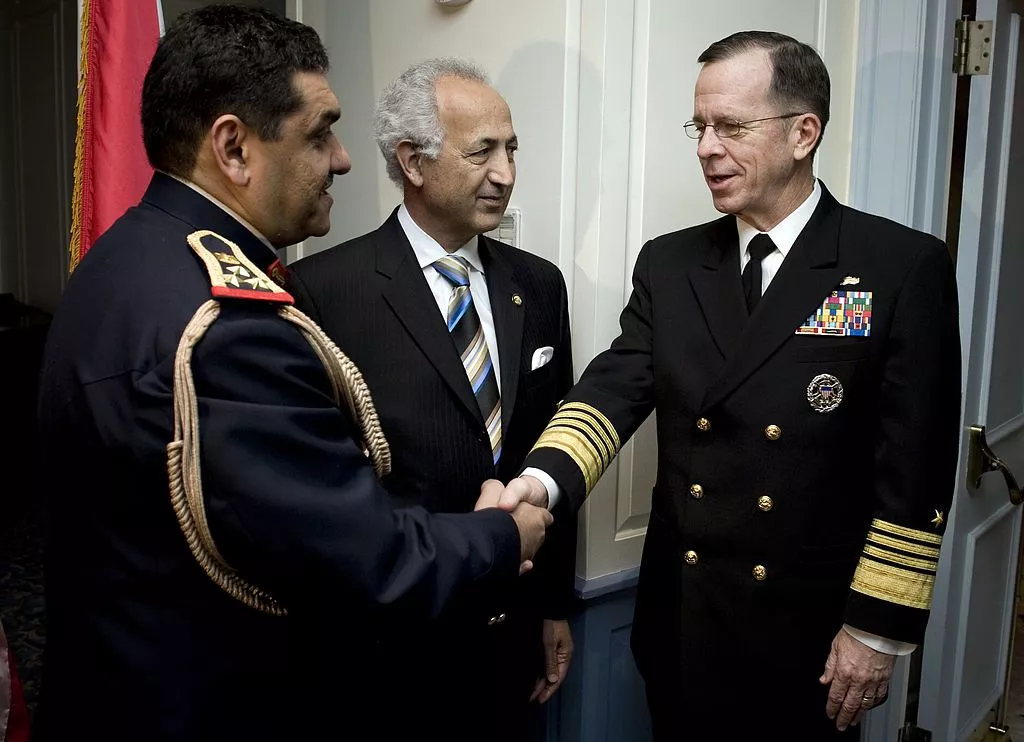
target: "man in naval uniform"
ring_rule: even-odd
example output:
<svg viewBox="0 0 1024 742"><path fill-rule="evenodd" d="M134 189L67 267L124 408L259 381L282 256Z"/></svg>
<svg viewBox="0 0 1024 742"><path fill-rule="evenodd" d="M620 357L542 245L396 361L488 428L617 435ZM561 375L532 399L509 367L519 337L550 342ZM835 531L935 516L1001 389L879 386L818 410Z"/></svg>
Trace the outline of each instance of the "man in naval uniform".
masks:
<svg viewBox="0 0 1024 742"><path fill-rule="evenodd" d="M862 713L884 701L896 655L910 652L924 635L944 523L952 496L958 440L960 361L955 275L945 245L929 235L840 205L813 175L812 160L829 116L829 78L814 49L780 33L742 32L715 43L701 55L692 121L686 124L720 219L650 240L639 254L619 337L590 364L524 462L556 480L552 493L528 475L511 482L503 506L525 498L544 504L566 496L578 508L625 441L657 408L658 470L640 575L631 646L644 679L656 740L719 738L744 720L738 736L820 741L855 738Z"/></svg>

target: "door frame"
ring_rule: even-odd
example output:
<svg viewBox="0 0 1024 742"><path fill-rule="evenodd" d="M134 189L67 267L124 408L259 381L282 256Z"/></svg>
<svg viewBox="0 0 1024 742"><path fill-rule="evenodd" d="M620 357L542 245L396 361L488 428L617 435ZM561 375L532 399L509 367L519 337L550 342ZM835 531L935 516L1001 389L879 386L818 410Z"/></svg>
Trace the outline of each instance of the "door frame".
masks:
<svg viewBox="0 0 1024 742"><path fill-rule="evenodd" d="M952 73L953 29L961 9L961 0L860 0L849 202L852 207L886 217L944 239L951 159L956 78ZM864 719L863 742L896 742L895 731L903 726L910 673L910 656L898 659L890 687L890 701ZM948 590L940 570L935 587L936 594ZM964 337L964 347L969 347L970 337Z"/></svg>

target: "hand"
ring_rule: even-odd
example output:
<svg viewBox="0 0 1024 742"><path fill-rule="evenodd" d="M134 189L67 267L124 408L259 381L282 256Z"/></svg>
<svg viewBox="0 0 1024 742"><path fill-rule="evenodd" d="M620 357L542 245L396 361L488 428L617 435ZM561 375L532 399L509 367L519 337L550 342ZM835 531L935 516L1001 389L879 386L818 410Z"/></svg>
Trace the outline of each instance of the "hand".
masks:
<svg viewBox="0 0 1024 742"><path fill-rule="evenodd" d="M546 508L548 504L548 493L546 488L537 478L530 476L522 476L510 481L501 495L497 507L510 512L514 510L519 503L526 502L536 506Z"/></svg>
<svg viewBox="0 0 1024 742"><path fill-rule="evenodd" d="M554 521L550 513L544 508L534 506L527 503L521 503L511 514L519 530L521 547L521 559L520 576L533 568L532 560L543 543L547 527Z"/></svg>
<svg viewBox="0 0 1024 742"><path fill-rule="evenodd" d="M499 499L505 486L499 480L489 479L482 484L480 495L474 507L474 511L498 506Z"/></svg>
<svg viewBox="0 0 1024 742"><path fill-rule="evenodd" d="M544 619L543 624L543 642L545 657L545 676L537 679L534 690L530 697L530 701L536 700L541 704L546 703L560 687L566 677L573 653L574 645L568 622L564 620L554 620Z"/></svg>
<svg viewBox="0 0 1024 742"><path fill-rule="evenodd" d="M836 719L837 728L842 732L849 725L857 726L865 712L873 707L887 696L896 656L879 652L867 646L841 628L833 641L830 653L825 665L825 670L819 681L823 684L831 684L826 707L826 712L830 719Z"/></svg>

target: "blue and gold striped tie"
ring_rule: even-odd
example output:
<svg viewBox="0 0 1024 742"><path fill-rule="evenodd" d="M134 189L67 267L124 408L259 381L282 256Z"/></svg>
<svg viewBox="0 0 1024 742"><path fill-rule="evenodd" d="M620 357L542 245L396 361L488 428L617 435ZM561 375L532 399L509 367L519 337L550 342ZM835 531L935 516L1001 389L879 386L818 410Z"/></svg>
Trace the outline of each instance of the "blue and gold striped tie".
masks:
<svg viewBox="0 0 1024 742"><path fill-rule="evenodd" d="M474 306L470 288L469 275L470 267L464 257L447 256L432 263L434 269L454 286L448 305L447 325L465 369L482 414L490 441L494 465L498 463L501 453L502 442L500 397L493 365L489 353L481 322Z"/></svg>

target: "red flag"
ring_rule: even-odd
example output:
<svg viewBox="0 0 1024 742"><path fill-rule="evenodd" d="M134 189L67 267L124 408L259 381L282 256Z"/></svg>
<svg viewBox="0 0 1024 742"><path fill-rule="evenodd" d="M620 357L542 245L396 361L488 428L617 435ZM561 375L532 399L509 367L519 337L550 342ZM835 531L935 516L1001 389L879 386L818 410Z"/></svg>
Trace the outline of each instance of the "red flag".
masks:
<svg viewBox="0 0 1024 742"><path fill-rule="evenodd" d="M139 201L152 175L143 146L140 113L142 83L160 35L160 17L159 0L83 0L81 14L81 65L79 79L70 261L72 271L94 242L125 210Z"/></svg>

